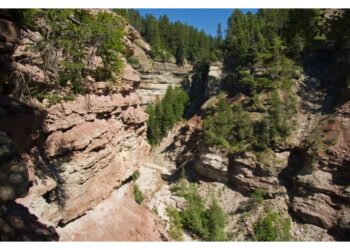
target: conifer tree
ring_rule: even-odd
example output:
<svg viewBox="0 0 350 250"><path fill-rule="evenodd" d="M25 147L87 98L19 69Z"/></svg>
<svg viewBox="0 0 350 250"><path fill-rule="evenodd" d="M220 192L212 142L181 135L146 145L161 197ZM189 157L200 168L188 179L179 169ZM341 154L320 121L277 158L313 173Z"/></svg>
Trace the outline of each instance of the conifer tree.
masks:
<svg viewBox="0 0 350 250"><path fill-rule="evenodd" d="M221 25L219 22L217 28L217 33L216 37L218 41L221 41L223 38Z"/></svg>

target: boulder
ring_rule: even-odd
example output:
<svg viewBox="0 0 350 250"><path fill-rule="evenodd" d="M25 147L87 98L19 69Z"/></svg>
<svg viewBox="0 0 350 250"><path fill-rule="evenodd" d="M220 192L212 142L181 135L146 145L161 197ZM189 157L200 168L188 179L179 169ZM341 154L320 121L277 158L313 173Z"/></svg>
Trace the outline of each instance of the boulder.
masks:
<svg viewBox="0 0 350 250"><path fill-rule="evenodd" d="M206 177L212 180L225 183L228 182L228 158L225 153L214 149L209 149L209 150L202 153L199 156L195 163L195 171L202 176Z"/></svg>

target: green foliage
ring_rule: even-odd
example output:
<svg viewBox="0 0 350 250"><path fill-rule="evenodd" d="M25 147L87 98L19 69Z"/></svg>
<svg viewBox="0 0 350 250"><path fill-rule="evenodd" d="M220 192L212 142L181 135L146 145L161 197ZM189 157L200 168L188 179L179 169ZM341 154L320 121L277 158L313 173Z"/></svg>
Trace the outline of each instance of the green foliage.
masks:
<svg viewBox="0 0 350 250"><path fill-rule="evenodd" d="M178 87L174 88L169 86L164 97L161 101L157 101L155 104L151 104L147 107L146 111L149 115L147 136L150 143L152 145L158 144L160 141L173 126L177 121L181 120L184 113L186 107L189 101L189 97L185 91Z"/></svg>
<svg viewBox="0 0 350 250"><path fill-rule="evenodd" d="M207 239L209 238L209 230L207 226L207 219L205 207L202 199L195 188L189 192L187 192L184 196L187 202L187 205L184 210L181 214L182 220L184 227L194 234L199 236L200 238Z"/></svg>
<svg viewBox="0 0 350 250"><path fill-rule="evenodd" d="M255 15L249 12L245 14L238 10L234 10L228 21L227 35L224 46L225 50L224 56L227 68L237 69L243 66L259 65L268 63L272 59L276 59L276 52L284 54L294 58L298 58L304 49L310 46L316 38L321 36L323 32L322 25L321 11L316 9L299 10L277 9L261 9ZM345 28L347 25L339 25Z"/></svg>
<svg viewBox="0 0 350 250"><path fill-rule="evenodd" d="M241 148L245 144L251 140L253 135L252 123L248 114L243 110L241 106L236 106L232 107L225 99L224 95L219 95L217 104L209 109L209 111L205 118L203 122L204 138L206 142L210 145L215 145L222 146L229 150L232 150L236 147Z"/></svg>
<svg viewBox="0 0 350 250"><path fill-rule="evenodd" d="M254 235L253 239L256 241L289 241L293 239L290 233L291 227L291 220L282 216L281 214L268 210L266 214L260 217L256 224L254 226Z"/></svg>
<svg viewBox="0 0 350 250"><path fill-rule="evenodd" d="M250 198L255 202L253 203L260 204L264 201L264 197L266 193L267 192L263 189L259 188L255 189L254 191L250 196Z"/></svg>
<svg viewBox="0 0 350 250"><path fill-rule="evenodd" d="M176 209L171 207L167 207L167 215L168 215L170 219L170 223L169 236L173 239L177 241L182 241L184 240L183 235L183 227L182 220L180 214L180 212Z"/></svg>
<svg viewBox="0 0 350 250"><path fill-rule="evenodd" d="M144 29L144 26L142 18L140 14L137 10L131 9L114 9L113 11L117 13L119 15L123 17L128 20L131 25L136 28L139 32L143 33Z"/></svg>
<svg viewBox="0 0 350 250"><path fill-rule="evenodd" d="M140 204L143 202L144 198L144 197L142 193L137 184L134 184L133 189L134 198L137 203Z"/></svg>
<svg viewBox="0 0 350 250"><path fill-rule="evenodd" d="M332 140L330 141L325 140L323 131L322 130L320 126L316 126L312 132L310 133L306 139L304 147L307 149L308 153L308 157L306 157L304 164L307 170L308 169L312 171L316 170L317 162L319 158L319 153L320 153L325 150L328 146L326 142L332 144ZM331 138L334 140L335 143L336 139L335 137Z"/></svg>
<svg viewBox="0 0 350 250"><path fill-rule="evenodd" d="M123 45L122 41L123 33L122 29L123 25L119 17L105 12L100 12L93 14L86 10L78 9L56 9L34 10L23 10L23 25L35 30L39 30L44 38L37 44L35 48L40 54L44 63L44 67L53 82L65 85L70 82L71 90L75 93L83 93L85 90L84 80L87 75L94 75L100 80L116 82L123 66L121 59L121 54L123 51ZM90 67L90 59L97 55L102 58L103 66L95 70ZM37 25L37 23L43 23L46 25Z"/></svg>
<svg viewBox="0 0 350 250"><path fill-rule="evenodd" d="M219 52L216 48L217 44L214 38L206 34L202 31L198 31L196 28L180 22L170 22L168 16L164 15L160 16L158 19L152 15L147 15L143 17L139 14L137 10L114 10L118 13L125 17L141 34L152 47L150 55L156 60L161 61L168 61L173 55L176 59L176 63L182 65L186 60L195 63L204 60L208 60L212 61L217 59Z"/></svg>
<svg viewBox="0 0 350 250"><path fill-rule="evenodd" d="M277 91L270 92L270 103L267 110L262 119L253 122L250 118L248 112L244 111L241 105L232 106L228 103L223 95L219 95L217 104L209 109L203 121L203 130L204 140L207 144L220 146L232 152L253 149L257 151L263 151L269 148L275 143L282 142L288 137L295 126L294 118L296 113L296 101L294 95L284 91L283 102ZM262 105L256 93L252 98L250 104L256 108L262 110Z"/></svg>
<svg viewBox="0 0 350 250"><path fill-rule="evenodd" d="M158 61L165 62L169 60L171 56L172 56L170 52L167 51L162 49L152 48L152 50L150 52L151 57L155 60Z"/></svg>
<svg viewBox="0 0 350 250"><path fill-rule="evenodd" d="M132 175L132 180L135 181L138 179L139 179L140 175L140 174L139 170L136 170Z"/></svg>
<svg viewBox="0 0 350 250"><path fill-rule="evenodd" d="M273 143L279 142L283 142L290 134L295 127L295 123L294 119L296 112L296 101L294 96L289 93L285 93L284 100L282 103L277 91L272 92L270 97L271 105L268 111L262 120L258 121L254 124L254 134L256 135L254 145L255 150L260 151L266 150L267 148L271 147Z"/></svg>
<svg viewBox="0 0 350 250"><path fill-rule="evenodd" d="M222 241L226 239L224 231L226 220L226 215L215 199L213 198L208 208L205 208L203 200L198 193L196 185L188 183L185 179L180 179L177 184L173 189L176 194L185 198L186 200L186 207L178 214L181 218L182 228L186 229L190 232L204 240L209 241Z"/></svg>
<svg viewBox="0 0 350 250"><path fill-rule="evenodd" d="M287 42L293 45L293 43L303 43L297 50L292 51L295 56L299 56L301 51L300 49L305 46L310 46L315 38L322 32L321 26L321 14L322 14L320 9L292 9L288 11L288 16L285 24L286 28L285 33L285 38Z"/></svg>
<svg viewBox="0 0 350 250"><path fill-rule="evenodd" d="M75 99L74 95L61 95L50 93L35 93L37 94L33 94L33 98L34 97L41 101L44 99L47 99L49 107L51 105L52 105L56 104L62 101L71 101Z"/></svg>
<svg viewBox="0 0 350 250"><path fill-rule="evenodd" d="M229 140L232 136L232 132L234 125L234 113L229 103L228 103L223 95L218 96L218 102L216 106L211 108L209 112L211 113L206 116L203 122L203 128L204 132L205 140L208 144L219 145L229 145Z"/></svg>
<svg viewBox="0 0 350 250"><path fill-rule="evenodd" d="M207 225L209 233L209 235L208 240L213 241L224 241L226 238L224 231L224 229L226 221L226 216L224 212L215 199L213 199L212 202L209 207L206 211Z"/></svg>
<svg viewBox="0 0 350 250"><path fill-rule="evenodd" d="M242 149L251 148L257 151L263 151L269 148L275 143L282 142L289 136L295 125L296 101L293 91L294 80L299 77L301 70L287 55L291 54L289 41L285 39L288 28L287 22L291 15L289 10L261 10L256 14L249 13L244 14L239 10L234 10L228 22L228 31L224 46L225 64L238 77L238 87L234 87L236 94L241 93L249 97L248 102L244 102L244 107L249 111L253 110L265 114L253 123L243 110L241 119L232 119L227 124L238 124L243 123L245 127L254 128L244 132L242 137L237 136L237 129L244 129L241 125L227 132L224 125L224 136L207 141L211 144L221 145L226 148ZM206 138L215 136L214 126L218 131L222 130L220 122L214 123L216 119L220 120L220 111L216 118L204 118L209 122L209 134L206 130ZM298 44L294 44L300 55L304 45L301 36ZM227 113L225 116L228 118L235 117ZM239 147L236 146L239 141Z"/></svg>

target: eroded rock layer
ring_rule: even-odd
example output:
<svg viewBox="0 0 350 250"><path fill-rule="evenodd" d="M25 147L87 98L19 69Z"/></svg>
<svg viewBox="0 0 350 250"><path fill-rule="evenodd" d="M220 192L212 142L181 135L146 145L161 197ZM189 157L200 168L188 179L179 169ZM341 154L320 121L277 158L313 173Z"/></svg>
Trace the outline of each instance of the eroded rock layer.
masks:
<svg viewBox="0 0 350 250"><path fill-rule="evenodd" d="M126 35L124 41L129 52L131 54L134 61L132 65L140 74L141 81L137 92L141 95L149 102L155 101L157 97L162 98L165 94L166 91L169 86L180 86L184 83L194 67L190 64L178 65L175 63L175 59L171 59L167 62L159 62L152 59L149 54L151 46L146 42L145 42L140 34L136 29L129 25L125 28Z"/></svg>
<svg viewBox="0 0 350 250"><path fill-rule="evenodd" d="M138 107L140 100L136 95L132 94L125 97L119 94L108 96L99 96L93 95L77 97L74 101L54 105L48 109L48 115L43 127L44 134L38 139L37 146L27 156L33 170L32 182L37 183L31 189L28 196L20 202L30 207L32 211L47 221L56 225L60 222L65 223L81 215L91 208L97 205L100 201L109 197L110 193L137 170L143 160L147 155L150 148L145 138L147 115Z"/></svg>
<svg viewBox="0 0 350 250"><path fill-rule="evenodd" d="M132 195L130 185L124 185L123 187L113 192L109 198L99 203L96 207L89 211L83 216L77 220L61 228L61 227L57 229L62 241L140 241L159 241L164 239L164 229L158 224L156 216L151 213L151 211L144 208L136 203Z"/></svg>

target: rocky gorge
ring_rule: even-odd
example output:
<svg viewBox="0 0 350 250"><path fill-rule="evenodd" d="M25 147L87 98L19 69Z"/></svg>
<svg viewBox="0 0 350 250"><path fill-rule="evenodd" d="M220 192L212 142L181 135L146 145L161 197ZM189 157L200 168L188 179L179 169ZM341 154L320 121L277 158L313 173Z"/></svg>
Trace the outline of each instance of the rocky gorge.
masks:
<svg viewBox="0 0 350 250"><path fill-rule="evenodd" d="M222 62L211 62L200 84L200 93L196 90L195 68L190 64L177 65L173 58L163 62L152 59L150 55L151 47L136 29L129 24L125 26L123 42L130 57L125 61L119 84L111 88L108 82L98 81L92 78L85 79L88 86L88 93L76 95L72 100L68 98L51 105L48 97L40 101L27 95L27 88L19 88L19 94L2 95L0 99L0 143L0 236L1 240L117 241L167 241L172 239L169 235L171 220L167 212L168 206L181 210L186 206L186 200L173 191L180 172L184 172L189 181L198 184L198 193L204 198L214 195L227 215L225 230L228 240L243 241L252 239L256 222L267 212L268 208L290 219L292 239L300 241L350 240L350 104L347 92L342 102L335 102L336 94L318 86L318 82L332 80L308 70L307 64L304 71L295 81L293 92L297 97L296 128L283 145L276 143L271 149L260 154L250 150L235 152L203 143L203 121L208 110L217 100L218 96L235 77L226 70ZM18 27L17 20L5 12L0 12L1 27L0 56L2 93L13 92L7 78L18 76L33 85L48 85L42 63L32 46L42 38L40 33ZM189 92L196 92L194 115L178 123L158 145L151 147L147 140L147 105L162 98L170 85L182 87ZM258 204L253 201L252 195L256 190L264 190L263 201ZM136 184L144 195L144 199L140 205L135 201L134 192ZM185 241L199 240L196 236L183 231ZM244 97L227 97L231 103L244 102ZM256 67L251 70L257 75L262 74L264 70ZM102 59L97 56L92 60L97 66ZM344 46L342 54L349 55L349 47ZM252 116L259 116L258 112L251 110ZM350 57L346 57L342 63L348 63ZM140 177L136 180L134 174L139 173Z"/></svg>
<svg viewBox="0 0 350 250"><path fill-rule="evenodd" d="M162 228L153 214L137 204L132 197L131 175L140 167L151 149L146 139L146 126L147 116L142 107L146 103L143 97L135 92L141 81L138 73L126 64L122 77L122 89L118 88L118 93L106 95L103 91L107 85L102 82L90 82L91 94L78 96L72 101L65 101L46 108L35 108L22 103L20 107L9 109L14 105L13 100L2 99L2 122L3 131L13 135L12 140L2 133L2 157L7 165L2 170L2 179L10 179L1 185L1 200L3 204L16 199L13 205L21 209L25 208L37 217L38 225L48 225L51 231L56 228L61 240L161 240L163 236ZM39 62L32 64L18 62L18 58L24 58L35 61L35 55L30 46L41 36L31 31L24 31L20 40L19 31L11 21L1 21L10 33L1 35L10 41L9 34L18 34L12 36L17 37L11 56L17 73L29 78L32 83L45 82L44 75ZM1 218L2 227L1 236L2 240L21 239L34 240L36 236L49 239L50 234L38 229L38 235L17 235L16 230L23 227L22 217L13 221ZM91 223L96 223L96 213L104 218L101 225L94 224L95 232L90 231ZM16 123L31 126L29 131L25 126L23 132L15 131ZM112 221L108 230L104 224L105 219ZM16 160L9 162L5 159L13 155ZM84 227L77 231L73 228ZM121 207L114 207L115 202ZM17 118L17 114L25 114ZM75 235L71 232L80 232Z"/></svg>

